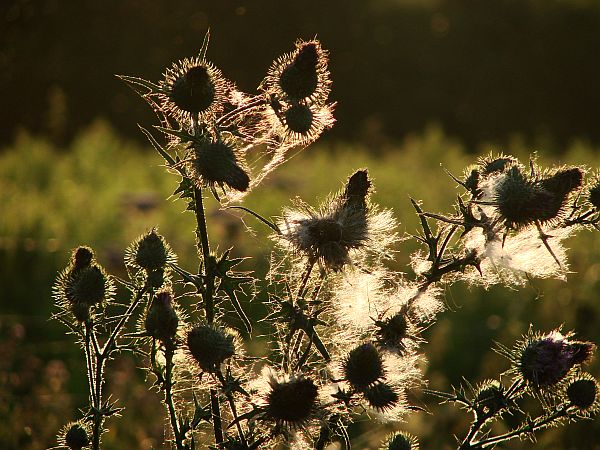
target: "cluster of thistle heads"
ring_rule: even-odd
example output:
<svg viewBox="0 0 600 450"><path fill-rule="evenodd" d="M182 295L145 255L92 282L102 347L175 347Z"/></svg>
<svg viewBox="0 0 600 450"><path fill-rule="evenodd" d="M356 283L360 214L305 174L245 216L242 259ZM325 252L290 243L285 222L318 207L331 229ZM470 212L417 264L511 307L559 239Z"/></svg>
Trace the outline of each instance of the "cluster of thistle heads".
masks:
<svg viewBox="0 0 600 450"><path fill-rule="evenodd" d="M137 331L125 335L131 347L151 347L149 372L165 387L164 357L170 361L178 389L173 394L184 444L213 419L206 393L218 391L231 407L218 418L225 422L220 448L251 449L272 447L279 441L296 448L323 448L334 439L348 442L346 426L363 413L382 421L399 421L410 409L408 392L424 383L420 369L422 333L445 307L438 282L463 280L484 285L520 283L527 276L562 276L567 268L561 240L580 227L596 227L600 217L600 183L584 181L585 170L572 166L543 171L532 161L527 168L510 156L483 157L460 179L452 177L464 190L451 217L425 212L413 201L423 229L416 237L426 248L412 255L413 280L386 267L399 239L393 213L372 203L373 182L366 168L351 174L340 190L316 207L297 199L274 223L251 212L271 227L278 249L271 261L266 323L271 331L272 353L262 362L245 355L240 333L225 323L232 306L250 334L251 325L238 298L253 278L234 269L242 259L204 253L198 275L179 267L173 250L155 228L142 235L127 248L125 262L130 280L119 282L142 299L138 315ZM164 148L147 131L143 130L172 170L182 177L177 193L191 201L187 209L199 208L195 201L206 187L220 200L217 189L237 200L286 159L289 149L308 145L333 123L327 55L318 40L298 41L294 50L274 61L254 96L243 93L206 59L207 38L199 55L173 64L158 84L134 77L121 77L150 103L163 123L158 129L170 139ZM513 350L506 350L521 392L558 393L583 415L597 411L598 382L578 368L591 357L594 346L554 332L547 335L530 335ZM106 317L106 306L114 301L114 281L98 264L90 248L79 247L54 287L61 312L55 316L81 337L83 327L101 326L110 331L116 320ZM493 416L507 409L512 400L500 382L481 385L473 404L477 414ZM74 450L86 447L86 422L77 422L64 429L65 446ZM390 436L381 448L416 450L419 443L405 432ZM248 162L253 155L265 164L257 170ZM184 307L187 298L197 301Z"/></svg>
<svg viewBox="0 0 600 450"><path fill-rule="evenodd" d="M130 76L120 76L151 105L161 120L162 126L158 128L170 138L169 149L180 149L176 157L169 164L200 188L208 187L218 199L223 194L230 198L239 199L288 158L290 149L306 146L317 139L325 129L330 128L334 122L332 113L335 105L328 102L331 83L328 68L328 52L322 48L318 40L298 41L293 51L275 60L258 88L258 94L251 95L240 91L233 82L225 78L221 71L206 59L208 33L198 56L179 61L166 70L163 79L156 83Z"/></svg>

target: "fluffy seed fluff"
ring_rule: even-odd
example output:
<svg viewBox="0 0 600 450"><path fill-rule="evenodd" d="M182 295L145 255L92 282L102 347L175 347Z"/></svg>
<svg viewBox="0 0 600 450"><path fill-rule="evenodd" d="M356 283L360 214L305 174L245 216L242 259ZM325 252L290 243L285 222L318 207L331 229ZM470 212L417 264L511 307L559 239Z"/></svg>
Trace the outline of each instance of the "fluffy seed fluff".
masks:
<svg viewBox="0 0 600 450"><path fill-rule="evenodd" d="M281 233L278 237L281 242L293 251L306 257L309 261L316 262L325 270L338 271L357 260L367 252L382 256L397 236L394 231L395 221L390 212L386 210L379 212L375 206L369 204L368 197L371 190L371 183L366 170L360 170L351 176L342 192L328 200L317 210L300 201L296 201L296 208L285 210L279 226Z"/></svg>

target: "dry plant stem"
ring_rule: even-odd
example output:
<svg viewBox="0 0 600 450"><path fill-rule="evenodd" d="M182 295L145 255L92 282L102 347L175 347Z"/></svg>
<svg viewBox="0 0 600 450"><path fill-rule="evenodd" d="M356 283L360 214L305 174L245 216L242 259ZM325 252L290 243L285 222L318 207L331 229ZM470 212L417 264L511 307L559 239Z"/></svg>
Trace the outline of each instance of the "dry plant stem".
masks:
<svg viewBox="0 0 600 450"><path fill-rule="evenodd" d="M246 441L245 436L241 427L240 421L238 419L237 408L233 396L230 392L225 389L226 382L222 373L219 369L216 374L221 383L230 407L231 413L235 422L238 433L239 438L241 443L245 446L247 445Z"/></svg>

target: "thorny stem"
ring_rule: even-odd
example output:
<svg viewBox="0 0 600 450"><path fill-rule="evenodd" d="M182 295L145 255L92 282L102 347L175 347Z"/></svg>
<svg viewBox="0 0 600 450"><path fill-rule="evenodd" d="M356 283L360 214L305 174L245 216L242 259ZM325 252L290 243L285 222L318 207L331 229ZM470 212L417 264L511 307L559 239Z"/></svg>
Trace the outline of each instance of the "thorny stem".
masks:
<svg viewBox="0 0 600 450"><path fill-rule="evenodd" d="M218 395L215 389L210 389L211 408L212 418L214 434L215 438L215 444L219 447L224 441L222 423L219 401Z"/></svg>
<svg viewBox="0 0 600 450"><path fill-rule="evenodd" d="M85 352L87 372L87 376L89 385L90 401L93 407L96 407L97 403L96 401L95 394L93 362L94 353L92 352L91 345L91 336L93 332L93 325L86 321L85 324Z"/></svg>
<svg viewBox="0 0 600 450"><path fill-rule="evenodd" d="M314 258L310 258L304 271L301 278L301 282L298 291L297 295L297 299L303 298L306 293L306 287L316 260Z"/></svg>
<svg viewBox="0 0 600 450"><path fill-rule="evenodd" d="M173 432L177 448L179 450L185 449L182 441L182 437L179 428L177 419L175 406L173 400L172 388L173 386L172 378L173 362L173 357L175 348L173 342L168 342L164 344L165 346L165 359L166 361L164 387L165 393L165 402L168 408L171 425Z"/></svg>
<svg viewBox="0 0 600 450"><path fill-rule="evenodd" d="M219 369L216 374L221 383L231 410L232 415L237 429L239 438L241 443L246 447L246 440L240 422L238 418L237 409L234 398L230 392L226 390L226 382L222 373Z"/></svg>
<svg viewBox="0 0 600 450"><path fill-rule="evenodd" d="M210 255L210 249L203 201L202 190L195 186L194 191L195 207L194 207L197 226L197 240L198 252L202 255L204 274L199 274L205 276L206 283L204 292L202 293L206 315L206 319L209 324L213 323L215 316L213 293L214 291L214 279L213 268L209 265Z"/></svg>
<svg viewBox="0 0 600 450"><path fill-rule="evenodd" d="M529 421L525 424L514 430L498 436L483 439L477 442L472 443L468 446L463 448L479 448L484 449L493 447L497 444L520 436L526 433L532 433L547 426L555 421L567 416L568 416L568 412L566 408L558 408L553 413L545 417L539 418L533 421Z"/></svg>

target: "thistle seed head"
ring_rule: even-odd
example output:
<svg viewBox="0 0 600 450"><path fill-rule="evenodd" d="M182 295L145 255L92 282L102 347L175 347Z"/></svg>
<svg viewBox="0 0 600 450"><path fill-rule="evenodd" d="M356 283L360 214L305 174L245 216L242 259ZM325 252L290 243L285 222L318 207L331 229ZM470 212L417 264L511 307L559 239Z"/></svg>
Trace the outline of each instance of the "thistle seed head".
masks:
<svg viewBox="0 0 600 450"><path fill-rule="evenodd" d="M193 142L190 149L190 154L191 162L189 166L191 175L199 187L213 187L217 185L221 186L226 185L231 188L243 192L247 190L250 183L250 179L246 169L240 161L235 151L234 146L226 141L221 140L215 141L206 141L202 140L197 142Z"/></svg>
<svg viewBox="0 0 600 450"><path fill-rule="evenodd" d="M311 418L317 407L318 401L318 388L311 378L296 378L286 382L280 382L274 379L270 380L270 389L266 398L266 417L278 423L284 424L294 428L298 428Z"/></svg>
<svg viewBox="0 0 600 450"><path fill-rule="evenodd" d="M376 347L371 343L364 343L350 351L342 366L342 371L345 379L356 391L361 391L384 377L385 373L382 357Z"/></svg>
<svg viewBox="0 0 600 450"><path fill-rule="evenodd" d="M165 342L170 341L175 337L179 322L178 316L173 306L173 295L170 289L166 289L162 291L157 292L147 313L144 324L147 333L154 338Z"/></svg>
<svg viewBox="0 0 600 450"><path fill-rule="evenodd" d="M490 418L507 408L509 401L506 397L506 391L503 385L498 380L490 380L481 384L476 392L473 403L475 411L479 420Z"/></svg>
<svg viewBox="0 0 600 450"><path fill-rule="evenodd" d="M284 115L285 119L285 123L292 132L302 135L307 134L313 126L313 114L310 107L304 104L294 104L287 109L286 108Z"/></svg>
<svg viewBox="0 0 600 450"><path fill-rule="evenodd" d="M236 354L235 336L217 325L198 324L188 331L187 336L187 347L192 357L198 364L201 369L206 372L215 372L225 360Z"/></svg>
<svg viewBox="0 0 600 450"><path fill-rule="evenodd" d="M571 405L575 406L580 412L589 415L597 413L600 408L600 400L598 396L600 385L594 377L587 373L582 373L572 380L570 381L566 390L566 395Z"/></svg>
<svg viewBox="0 0 600 450"><path fill-rule="evenodd" d="M384 443L380 448L380 450L419 450L419 445L416 437L406 432L398 432L400 433L395 433L389 436Z"/></svg>
<svg viewBox="0 0 600 450"><path fill-rule="evenodd" d="M405 346L403 340L411 337L410 332L411 325L406 315L402 310L394 315L383 320L379 320L375 322L376 330L377 343L384 348L396 348L399 350L404 350Z"/></svg>
<svg viewBox="0 0 600 450"><path fill-rule="evenodd" d="M365 399L370 406L376 410L383 411L391 409L395 407L401 399L399 394L392 386L387 383L382 382L378 382L368 387L363 392Z"/></svg>
<svg viewBox="0 0 600 450"><path fill-rule="evenodd" d="M109 279L103 268L96 263L73 272L68 278L66 283L65 294L71 305L78 304L83 304L89 307L101 303L107 296L111 289Z"/></svg>

